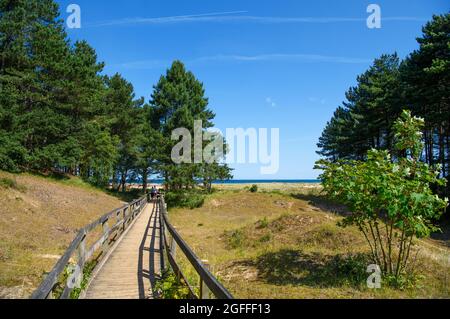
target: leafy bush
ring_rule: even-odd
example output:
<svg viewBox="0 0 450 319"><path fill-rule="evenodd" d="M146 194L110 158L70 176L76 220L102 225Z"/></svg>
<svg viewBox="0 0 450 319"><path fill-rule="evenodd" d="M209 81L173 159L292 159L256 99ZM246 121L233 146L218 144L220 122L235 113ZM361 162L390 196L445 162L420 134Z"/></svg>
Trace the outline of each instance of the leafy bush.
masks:
<svg viewBox="0 0 450 319"><path fill-rule="evenodd" d="M402 290L409 289L417 287L419 283L424 277L413 272L414 273L407 273L402 276L398 276L391 275L385 276L384 280L389 286Z"/></svg>
<svg viewBox="0 0 450 319"><path fill-rule="evenodd" d="M179 191L177 192L169 192L165 195L165 199L167 204L169 208L174 207L183 207L193 209L203 206L206 197L203 193L190 191Z"/></svg>
<svg viewBox="0 0 450 319"><path fill-rule="evenodd" d="M346 205L353 213L341 222L341 226L356 225L364 235L371 249L373 262L379 265L386 277L395 277L397 281L406 272L414 237L422 238L429 236L431 232L439 230L431 223L441 216L447 206L448 199L442 199L435 195L429 186L434 184L444 186L447 180L439 178L440 166L433 168L419 160L423 147L421 130L424 125L423 119L413 117L409 111L404 111L401 117L394 125L395 137L395 145L397 152L394 160L388 151L372 150L368 152L366 161L342 160L335 163L323 160L317 163L316 168L323 170L321 178L325 192L333 199Z"/></svg>
<svg viewBox="0 0 450 319"><path fill-rule="evenodd" d="M367 279L368 274L366 273L367 267L370 263L370 257L364 254L356 254L354 255L338 255L334 256L329 264L328 269L328 275L332 277L337 279L342 284L346 283L356 285L363 284Z"/></svg>
<svg viewBox="0 0 450 319"><path fill-rule="evenodd" d="M189 288L178 280L175 274L169 269L166 269L162 274L161 278L156 282L155 287L156 292L157 290L158 296L162 299L188 299L189 295Z"/></svg>
<svg viewBox="0 0 450 319"><path fill-rule="evenodd" d="M252 185L250 188L250 192L254 193L258 192L258 186L256 185Z"/></svg>

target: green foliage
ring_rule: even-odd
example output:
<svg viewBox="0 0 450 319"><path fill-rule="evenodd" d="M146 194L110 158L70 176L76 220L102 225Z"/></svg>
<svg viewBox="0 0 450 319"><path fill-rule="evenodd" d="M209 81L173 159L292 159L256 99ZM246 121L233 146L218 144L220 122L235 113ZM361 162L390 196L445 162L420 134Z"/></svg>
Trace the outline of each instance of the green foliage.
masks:
<svg viewBox="0 0 450 319"><path fill-rule="evenodd" d="M269 225L269 221L267 217L262 218L264 219L258 221L257 224L257 229L264 229L268 227Z"/></svg>
<svg viewBox="0 0 450 319"><path fill-rule="evenodd" d="M169 208L174 207L183 207L193 209L203 206L205 199L206 195L198 191L192 190L194 191L171 191L166 194L165 197L166 202Z"/></svg>
<svg viewBox="0 0 450 319"><path fill-rule="evenodd" d="M97 260L87 261L83 270L83 276L81 280L80 287L73 289L70 294L70 299L79 299L82 292L86 289L93 272L97 264ZM53 290L53 294L55 299L60 299L61 296L66 286L67 282L72 275L75 269L75 265L71 264L66 267L64 271L58 280L57 284Z"/></svg>
<svg viewBox="0 0 450 319"><path fill-rule="evenodd" d="M255 183L255 185L252 185L249 190L249 191L253 193L257 193L258 191L258 187Z"/></svg>
<svg viewBox="0 0 450 319"><path fill-rule="evenodd" d="M420 283L420 281L424 279L424 276L420 275L415 274L417 273L411 272L413 273L406 273L400 276L390 275L385 276L383 279L386 284L391 287L401 290L412 289L417 287Z"/></svg>
<svg viewBox="0 0 450 319"><path fill-rule="evenodd" d="M212 193L212 183L218 180L223 181L232 179L232 175L231 173L232 169L228 167L229 166L225 164L211 163L205 163L200 166L199 177L203 180L204 188L208 193Z"/></svg>
<svg viewBox="0 0 450 319"><path fill-rule="evenodd" d="M414 237L420 238L428 237L430 233L438 229L431 224L441 216L447 206L448 200L439 198L430 188L431 184L445 185L446 179L440 178L439 167L433 168L418 160L421 152L420 130L424 124L422 119L413 117L409 111L404 111L400 119L395 122L395 147L403 157L392 158L388 151L372 150L368 152L366 161L342 160L335 163L324 160L318 162L315 168L323 170L321 177L325 191L331 199L336 200L346 205L353 213L344 219L342 226L356 225L363 233L371 248L373 261L378 264L386 275L393 275L397 278L405 272L407 268Z"/></svg>
<svg viewBox="0 0 450 319"><path fill-rule="evenodd" d="M214 179L231 179L230 170L227 166L216 163L175 165L171 159L171 150L175 143L171 139L171 132L176 128L186 127L193 133L194 120L203 120L203 131L213 126L214 113L209 108L203 84L177 60L155 87L150 104L144 106L144 98L136 99L133 86L118 73L110 77L101 75L105 63L98 62L95 50L85 41L69 42L56 2L52 0L29 0L24 1L0 1L0 118L0 169L12 172L29 171L46 174L53 172L76 175L96 186L105 187L112 181L114 190L125 192L127 180L135 178L143 179L143 187L146 191L148 177L154 174L161 174L171 189L181 189L185 186L194 187L201 179L209 193Z"/></svg>
<svg viewBox="0 0 450 319"><path fill-rule="evenodd" d="M426 125L421 128L422 138L425 145L424 152L420 154L421 160L431 165L441 163L441 174L448 178L450 170L450 109L448 105L448 88L450 84L450 13L440 15L435 15L423 28L423 36L418 38L419 48L401 62L396 54L384 55L377 59L369 69L357 78L357 85L349 89L346 94L347 101L336 110L332 118L327 124L318 143L319 154L332 161L348 159L365 160L369 149L389 150L392 155L397 155L394 143L394 120L400 116L403 105L415 115L424 118ZM450 183L447 187L440 186L435 189L438 194L450 195ZM413 153L424 147L407 145Z"/></svg>
<svg viewBox="0 0 450 319"><path fill-rule="evenodd" d="M399 67L400 63L397 54L383 55L374 61L373 65L365 72L357 78L357 86L349 89L346 94L347 100L344 105L337 108L332 119L328 123L319 141L319 154L333 160L345 158L352 159L363 159L370 148L390 148L392 144L392 128L393 120L398 117L401 111L399 107L401 99L399 88Z"/></svg>
<svg viewBox="0 0 450 319"><path fill-rule="evenodd" d="M339 254L334 256L330 256L319 253L308 253L300 250L286 249L282 249L277 251L272 251L266 252L256 258L255 264L258 269L258 276L271 284L280 285L301 285L316 286L321 288L330 287L334 288L347 286L361 288L365 286L368 275L366 272L368 263L370 263L370 257L363 254Z"/></svg>
<svg viewBox="0 0 450 319"><path fill-rule="evenodd" d="M341 285L346 284L357 286L365 283L368 275L366 271L367 267L370 263L370 257L365 254L352 254L348 255L335 255L327 265L325 269L326 275L337 279Z"/></svg>
<svg viewBox="0 0 450 319"><path fill-rule="evenodd" d="M234 231L226 232L226 235L225 233L228 243L228 244L232 249L236 249L242 247L243 243L244 245L245 236L243 231L241 230L232 230Z"/></svg>
<svg viewBox="0 0 450 319"><path fill-rule="evenodd" d="M80 287L76 288L73 289L70 295L70 299L79 299L80 296L82 292L86 289L93 272L94 269L98 262L94 261L90 261L85 264L83 271L83 277L81 281Z"/></svg>
<svg viewBox="0 0 450 319"><path fill-rule="evenodd" d="M163 272L161 278L157 281L155 287L155 291L157 291L159 298L164 299L189 299L189 288L178 280L175 274L169 269L168 269Z"/></svg>
<svg viewBox="0 0 450 319"><path fill-rule="evenodd" d="M186 128L194 137L194 121L202 120L202 133L213 126L214 113L208 107L209 102L205 95L205 90L202 83L196 78L193 73L186 70L184 64L176 60L156 85L150 102L155 130L159 132L160 140L159 139L160 151L157 157L158 169L166 181L167 186L173 190L178 190L186 186L191 187L195 186L198 180L203 180L206 191L211 192L211 183L216 179L229 179L231 170L225 165L218 164L224 154L214 154L217 160L213 163L194 164L194 151L191 155L191 163L176 164L172 161L171 154L172 149L179 141L172 140L172 132L179 128ZM194 149L194 140L192 139L191 149Z"/></svg>

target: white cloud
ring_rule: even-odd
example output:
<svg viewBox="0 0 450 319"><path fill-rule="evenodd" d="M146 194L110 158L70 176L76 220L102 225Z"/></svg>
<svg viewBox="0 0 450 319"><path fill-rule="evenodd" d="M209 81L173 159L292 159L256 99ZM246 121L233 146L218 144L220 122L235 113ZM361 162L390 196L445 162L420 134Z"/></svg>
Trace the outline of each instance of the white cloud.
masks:
<svg viewBox="0 0 450 319"><path fill-rule="evenodd" d="M270 97L267 97L266 99L266 103L270 105L272 107L276 107L277 105L275 101Z"/></svg>
<svg viewBox="0 0 450 319"><path fill-rule="evenodd" d="M282 17L259 16L243 15L239 15L249 11L231 11L229 12L218 12L199 14L175 16L157 17L149 17L151 18L140 17L128 18L113 20L90 24L89 26L96 27L122 25L131 25L144 24L151 25L170 24L181 23L204 22L212 22L216 23L233 22L262 23L261 24L310 23L322 24L335 23L339 23L366 22L367 17ZM395 17L383 17L383 21L396 21L400 22L415 21L423 22L428 20L426 18L402 16Z"/></svg>
<svg viewBox="0 0 450 319"><path fill-rule="evenodd" d="M128 25L145 24L152 25L165 24L182 23L191 22L210 21L214 21L224 15L226 15L230 18L236 17L232 15L235 14L247 13L247 11L232 11L228 12L217 12L201 14L188 15L174 16L158 17L146 18L140 17L128 18L113 20L90 24L89 26L96 27L108 26L123 25Z"/></svg>
<svg viewBox="0 0 450 319"><path fill-rule="evenodd" d="M308 63L328 63L351 64L368 64L373 61L370 59L349 57L329 56L325 55L303 54L290 54L276 53L274 54L246 55L222 55L207 56L191 59L190 60L180 59L187 64L202 64L206 62L245 62L249 63L254 62L275 62ZM171 63L174 59L168 60L159 60L155 59L153 60L148 60L134 61L117 64L112 66L128 69L145 69L164 68L169 67Z"/></svg>
<svg viewBox="0 0 450 319"><path fill-rule="evenodd" d="M308 100L309 101L313 103L324 105L326 104L326 99L322 98L313 97L309 97Z"/></svg>
<svg viewBox="0 0 450 319"><path fill-rule="evenodd" d="M247 55L219 55L202 57L195 60L200 61L241 61L245 62L260 61L281 61L304 62L321 62L344 63L349 63L353 64L358 63L369 63L373 61L369 59L354 58L352 57L345 57L333 56L310 54L293 54L275 53L273 54Z"/></svg>

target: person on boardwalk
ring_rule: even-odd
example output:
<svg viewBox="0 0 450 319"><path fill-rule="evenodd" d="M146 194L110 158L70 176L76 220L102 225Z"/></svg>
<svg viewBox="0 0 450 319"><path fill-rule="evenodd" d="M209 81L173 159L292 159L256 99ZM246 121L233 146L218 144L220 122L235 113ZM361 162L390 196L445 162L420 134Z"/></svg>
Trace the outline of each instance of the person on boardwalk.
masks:
<svg viewBox="0 0 450 319"><path fill-rule="evenodd" d="M153 186L151 190L151 199L154 200L157 194L157 190L155 186Z"/></svg>

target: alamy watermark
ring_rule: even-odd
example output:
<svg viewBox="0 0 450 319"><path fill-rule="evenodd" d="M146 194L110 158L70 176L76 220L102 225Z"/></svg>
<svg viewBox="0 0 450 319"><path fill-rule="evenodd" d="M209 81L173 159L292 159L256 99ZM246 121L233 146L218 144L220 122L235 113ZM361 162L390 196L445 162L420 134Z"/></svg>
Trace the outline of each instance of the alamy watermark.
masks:
<svg viewBox="0 0 450 319"><path fill-rule="evenodd" d="M381 288L382 276L382 272L380 266L375 264L374 264L367 266L367 271L370 275L367 279L367 287L370 289L379 289Z"/></svg>
<svg viewBox="0 0 450 319"><path fill-rule="evenodd" d="M382 27L381 20L381 7L377 4L370 4L367 8L367 13L370 13L370 15L367 19L367 27L370 29L379 29Z"/></svg>
<svg viewBox="0 0 450 319"><path fill-rule="evenodd" d="M69 29L80 29L81 27L81 8L79 5L75 4L71 4L67 7L66 12L70 14L66 20L66 24Z"/></svg>
<svg viewBox="0 0 450 319"><path fill-rule="evenodd" d="M194 137L188 128L177 128L172 133L172 141L180 141L173 147L171 157L173 162L177 164L187 163L192 164L223 162L230 164L261 164L260 173L263 175L274 175L279 171L280 159L280 130L277 128L270 129L270 139L269 137L269 128L250 128L246 129L240 128L227 128L225 135L219 129L213 129L206 131L203 130L202 121L194 121Z"/></svg>

